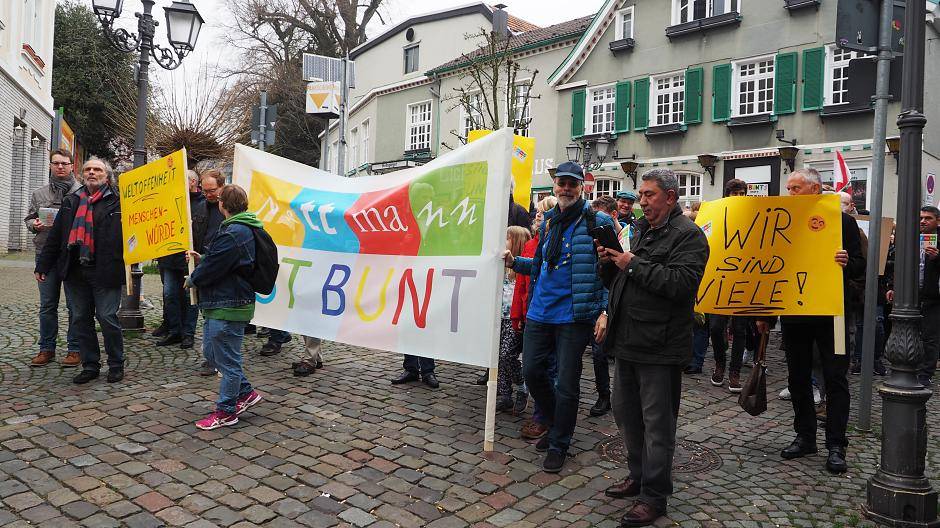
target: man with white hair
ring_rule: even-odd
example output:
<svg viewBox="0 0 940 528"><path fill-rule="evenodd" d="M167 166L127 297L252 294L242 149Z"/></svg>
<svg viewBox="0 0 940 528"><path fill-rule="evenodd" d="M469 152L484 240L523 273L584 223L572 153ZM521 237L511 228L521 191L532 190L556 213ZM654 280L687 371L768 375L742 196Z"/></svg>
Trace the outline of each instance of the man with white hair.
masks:
<svg viewBox="0 0 940 528"><path fill-rule="evenodd" d="M832 473L843 473L847 471L846 453L847 441L846 433L850 403L850 396L847 375L849 368L850 354L835 354L833 320L832 316L782 316L781 321L782 335L785 346L788 371L788 382L794 414L794 429L797 435L793 442L780 453L783 458L791 459L817 453L816 440L817 422L812 387L813 347L818 349L821 362L827 402L826 445L829 452L825 467ZM857 222L852 216L842 212L841 233L843 247L835 252L835 262L843 269L844 291L849 291L850 281L863 279L866 263L865 256L862 251ZM787 189L790 195L815 195L823 193L819 172L808 168L792 172L787 181ZM756 323L761 334L768 331L771 321L762 318ZM851 296L846 295L844 299L846 315L852 313L853 305ZM849 335L847 327L845 335Z"/></svg>
<svg viewBox="0 0 940 528"><path fill-rule="evenodd" d="M117 314L122 296L124 279L123 244L119 196L117 190L111 186L112 168L103 160L92 156L83 166L84 185L73 193L65 196L35 267L35 276L38 282L46 281L48 274L54 270L63 278L66 294L72 305L71 329L79 343L82 371L72 379L75 384L84 384L98 377L100 368L100 351L94 323L96 318L100 326L108 359L108 382L118 382L124 378L123 336Z"/></svg>

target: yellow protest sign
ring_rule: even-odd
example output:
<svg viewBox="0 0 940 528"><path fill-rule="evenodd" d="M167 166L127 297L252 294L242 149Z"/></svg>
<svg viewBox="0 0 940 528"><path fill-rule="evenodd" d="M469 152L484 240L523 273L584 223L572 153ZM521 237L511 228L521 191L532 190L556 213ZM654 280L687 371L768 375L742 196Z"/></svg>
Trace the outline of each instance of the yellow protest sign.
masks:
<svg viewBox="0 0 940 528"><path fill-rule="evenodd" d="M119 179L119 185L124 243L124 260L126 264L134 264L191 249L192 243L186 157L185 148L172 154L122 174Z"/></svg>
<svg viewBox="0 0 940 528"><path fill-rule="evenodd" d="M513 195L514 201L528 210L531 202L531 189L535 155L535 139L514 134L512 159L511 164L511 172L515 186ZM468 142L472 142L491 133L491 130L473 130L468 133Z"/></svg>
<svg viewBox="0 0 940 528"><path fill-rule="evenodd" d="M843 290L842 269L834 260L835 254L841 247L841 212L838 194L812 196L760 197L734 197L703 203L696 220L708 238L710 251L709 261L697 295L697 311L707 313L749 315L843 315Z"/></svg>

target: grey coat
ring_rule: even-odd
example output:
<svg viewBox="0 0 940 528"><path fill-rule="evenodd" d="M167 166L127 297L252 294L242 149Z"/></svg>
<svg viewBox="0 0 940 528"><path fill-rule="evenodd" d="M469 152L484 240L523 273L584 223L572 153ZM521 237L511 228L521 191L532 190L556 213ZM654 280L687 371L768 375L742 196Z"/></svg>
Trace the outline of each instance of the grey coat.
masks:
<svg viewBox="0 0 940 528"><path fill-rule="evenodd" d="M40 208L60 208L64 197L77 191L82 185L75 179L70 190L64 194L58 191L54 185L50 183L39 188L34 191L31 196L28 210L28 214L24 219L27 229L35 235L33 242L37 253L41 250L48 236L51 226L44 230L40 231L36 231L33 226L33 220L38 218Z"/></svg>

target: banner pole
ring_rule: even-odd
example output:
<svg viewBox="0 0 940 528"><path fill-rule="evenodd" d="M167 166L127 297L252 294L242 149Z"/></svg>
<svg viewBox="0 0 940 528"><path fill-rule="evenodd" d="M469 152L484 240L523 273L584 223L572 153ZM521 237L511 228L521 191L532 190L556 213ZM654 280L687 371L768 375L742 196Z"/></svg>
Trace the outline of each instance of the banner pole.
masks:
<svg viewBox="0 0 940 528"><path fill-rule="evenodd" d="M484 452L490 452L494 451L496 407L498 368L488 368L487 397L485 411L484 448Z"/></svg>
<svg viewBox="0 0 940 528"><path fill-rule="evenodd" d="M833 316L834 346L834 355L846 355L846 330L845 325L846 319L845 315Z"/></svg>
<svg viewBox="0 0 940 528"><path fill-rule="evenodd" d="M197 288L193 287L189 289L190 303L194 308L198 301L197 300L196 289ZM194 260L191 256L187 260L188 266L188 270L190 277L193 272L195 267Z"/></svg>
<svg viewBox="0 0 940 528"><path fill-rule="evenodd" d="M125 277L127 293L127 296L133 296L134 294L132 276L131 271L131 266L125 265Z"/></svg>

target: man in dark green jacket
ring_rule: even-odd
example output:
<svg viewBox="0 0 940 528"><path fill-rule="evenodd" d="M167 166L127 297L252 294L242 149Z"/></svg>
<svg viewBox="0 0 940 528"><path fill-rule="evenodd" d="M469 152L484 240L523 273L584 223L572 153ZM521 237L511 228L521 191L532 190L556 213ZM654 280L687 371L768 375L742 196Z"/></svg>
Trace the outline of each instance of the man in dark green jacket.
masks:
<svg viewBox="0 0 940 528"><path fill-rule="evenodd" d="M676 426L680 402L682 369L691 360L692 354L695 297L708 259L709 249L706 237L677 204L679 195L678 180L673 170L657 169L644 174L638 192L644 217L636 222L629 250L623 253L599 247L605 281L609 286L609 327L605 348L616 358L612 407L628 453L629 477L605 490L607 495L616 498L636 497L636 501L622 519L621 526L646 526L665 514L669 495L673 492L671 471L676 438Z"/></svg>

